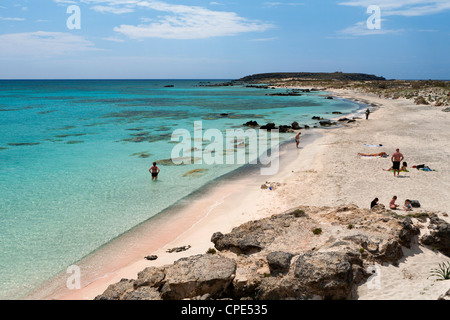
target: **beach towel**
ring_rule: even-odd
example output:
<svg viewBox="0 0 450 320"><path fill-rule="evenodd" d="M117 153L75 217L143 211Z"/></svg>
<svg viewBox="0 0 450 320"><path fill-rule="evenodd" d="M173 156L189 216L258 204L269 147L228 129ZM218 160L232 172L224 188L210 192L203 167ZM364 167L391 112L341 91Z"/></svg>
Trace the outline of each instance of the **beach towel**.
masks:
<svg viewBox="0 0 450 320"><path fill-rule="evenodd" d="M376 145L368 144L364 144L364 146L373 147L382 147L383 145L382 144Z"/></svg>
<svg viewBox="0 0 450 320"><path fill-rule="evenodd" d="M436 171L438 170L430 169L429 167L425 167L418 170L423 171Z"/></svg>
<svg viewBox="0 0 450 320"><path fill-rule="evenodd" d="M409 172L407 169L405 170L400 170L400 172ZM394 170L389 170L392 172L394 172Z"/></svg>

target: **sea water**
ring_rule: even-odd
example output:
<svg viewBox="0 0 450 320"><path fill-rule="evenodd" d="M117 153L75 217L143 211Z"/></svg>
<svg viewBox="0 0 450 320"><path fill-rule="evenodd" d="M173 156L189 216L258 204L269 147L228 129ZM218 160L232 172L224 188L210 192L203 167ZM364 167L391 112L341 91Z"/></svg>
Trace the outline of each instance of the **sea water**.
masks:
<svg viewBox="0 0 450 320"><path fill-rule="evenodd" d="M248 87L244 85L214 86L226 80L116 80L56 81L0 81L0 299L18 299L108 242L161 212L209 182L230 172L243 165L236 163L219 165L193 164L174 165L168 161L177 142L171 139L176 129L185 129L195 135L194 123L201 123L203 130L249 129L242 124L253 119L262 125L271 122L288 125L295 121L302 125L315 125L312 115L332 119L332 112L352 113L360 108L360 104L338 99L325 99L323 92L311 92L296 96L270 96L269 94L286 90ZM161 171L157 182L153 182L148 170L156 160ZM291 134L280 134L280 141L294 139ZM209 141L200 141L204 147Z"/></svg>

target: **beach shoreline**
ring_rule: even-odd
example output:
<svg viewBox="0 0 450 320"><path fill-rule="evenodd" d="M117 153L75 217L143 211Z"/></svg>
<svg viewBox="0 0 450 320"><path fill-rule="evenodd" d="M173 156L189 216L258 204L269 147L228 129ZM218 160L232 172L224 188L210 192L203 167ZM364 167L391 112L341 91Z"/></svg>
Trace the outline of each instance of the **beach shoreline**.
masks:
<svg viewBox="0 0 450 320"><path fill-rule="evenodd" d="M450 172L442 165L449 152L449 134L445 129L449 121L447 113L440 112L440 108L414 105L405 99L391 100L344 90L327 90L334 96L376 106L375 111L370 115L369 120L361 119L354 123L330 130L319 128L308 131L314 136L313 143L304 144L303 135L300 149L296 151L294 141L282 159L279 172L271 178L256 174L224 182L189 204L172 217L170 228L158 231L162 236L152 235L142 226L141 232L129 233L126 241L122 238L112 245L109 254L118 256L110 266L105 260L105 268L94 278L84 280L81 272L83 287L79 290L50 290L28 297L32 299L89 300L100 294L111 284L119 282L122 278L135 279L138 273L147 267L167 265L183 257L204 253L213 246L210 240L213 233L218 231L225 233L245 222L271 216L301 205L312 206L334 206L352 203L360 207L368 207L373 197L379 197L381 203L386 204L395 193L401 202L404 198L419 199L424 210L441 212L440 217L447 221L445 201L450 194ZM417 252L407 253L399 269L383 265L384 282L382 291L378 292L361 289L358 295L360 299L435 299L443 293L441 285L433 286L427 278L429 267L443 261L444 257L440 254L422 247L423 259ZM411 171L396 178L381 169L390 165L389 159L362 159L357 157L358 152L373 151L363 144L383 144L382 149L390 154L398 147L405 155L410 167L415 164L424 163L439 170L439 174ZM279 183L274 190L261 189L261 184L267 181ZM188 250L176 253L168 253L167 249L190 245ZM145 260L145 255L157 255L158 259L153 261ZM412 275L409 279L402 278L406 271ZM69 276L61 275L61 283ZM161 221L161 225L168 226L168 221Z"/></svg>

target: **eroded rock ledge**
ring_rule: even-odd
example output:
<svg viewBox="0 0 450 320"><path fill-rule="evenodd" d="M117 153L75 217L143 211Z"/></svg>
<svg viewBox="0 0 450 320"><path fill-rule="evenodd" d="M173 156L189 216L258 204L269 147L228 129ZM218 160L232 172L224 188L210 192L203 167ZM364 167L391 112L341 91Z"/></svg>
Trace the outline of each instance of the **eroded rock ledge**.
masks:
<svg viewBox="0 0 450 320"><path fill-rule="evenodd" d="M207 254L196 255L180 259L173 264L160 267L150 267L140 272L135 280L124 279L120 282L112 285L95 300L158 300L205 299L255 299L259 300L288 299L353 299L358 285L363 283L370 275L367 270L375 263L386 263L397 264L403 256L402 247L410 247L414 243L421 240L418 236L430 218L432 223L439 222L438 232L445 233L450 229L432 213L422 213L419 219L408 217L383 208L373 210L361 209L354 205L334 207L301 207L264 219L248 222L233 229L229 234L213 233L211 240L218 252L209 249ZM435 232L430 236L441 245L443 241L434 239L439 235ZM424 240L430 241L429 235ZM448 233L443 238L448 239Z"/></svg>

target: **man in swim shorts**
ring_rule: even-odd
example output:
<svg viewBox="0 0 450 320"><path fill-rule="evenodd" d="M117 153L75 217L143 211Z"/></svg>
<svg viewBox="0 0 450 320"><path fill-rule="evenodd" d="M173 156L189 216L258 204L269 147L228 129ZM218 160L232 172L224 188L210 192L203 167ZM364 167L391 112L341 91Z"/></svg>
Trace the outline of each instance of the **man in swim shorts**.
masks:
<svg viewBox="0 0 450 320"><path fill-rule="evenodd" d="M298 132L298 133L295 137L296 146L297 148L299 147L300 139L301 132Z"/></svg>
<svg viewBox="0 0 450 320"><path fill-rule="evenodd" d="M157 180L159 172L160 172L160 169L155 165L158 163L154 162L153 161L153 166L149 169L149 173L150 172L152 176L152 180Z"/></svg>
<svg viewBox="0 0 450 320"><path fill-rule="evenodd" d="M397 172L397 176L399 176L400 170L400 164L404 157L400 152L398 148L397 148L395 153L392 155L391 160L393 164L393 172L395 177L395 173Z"/></svg>

